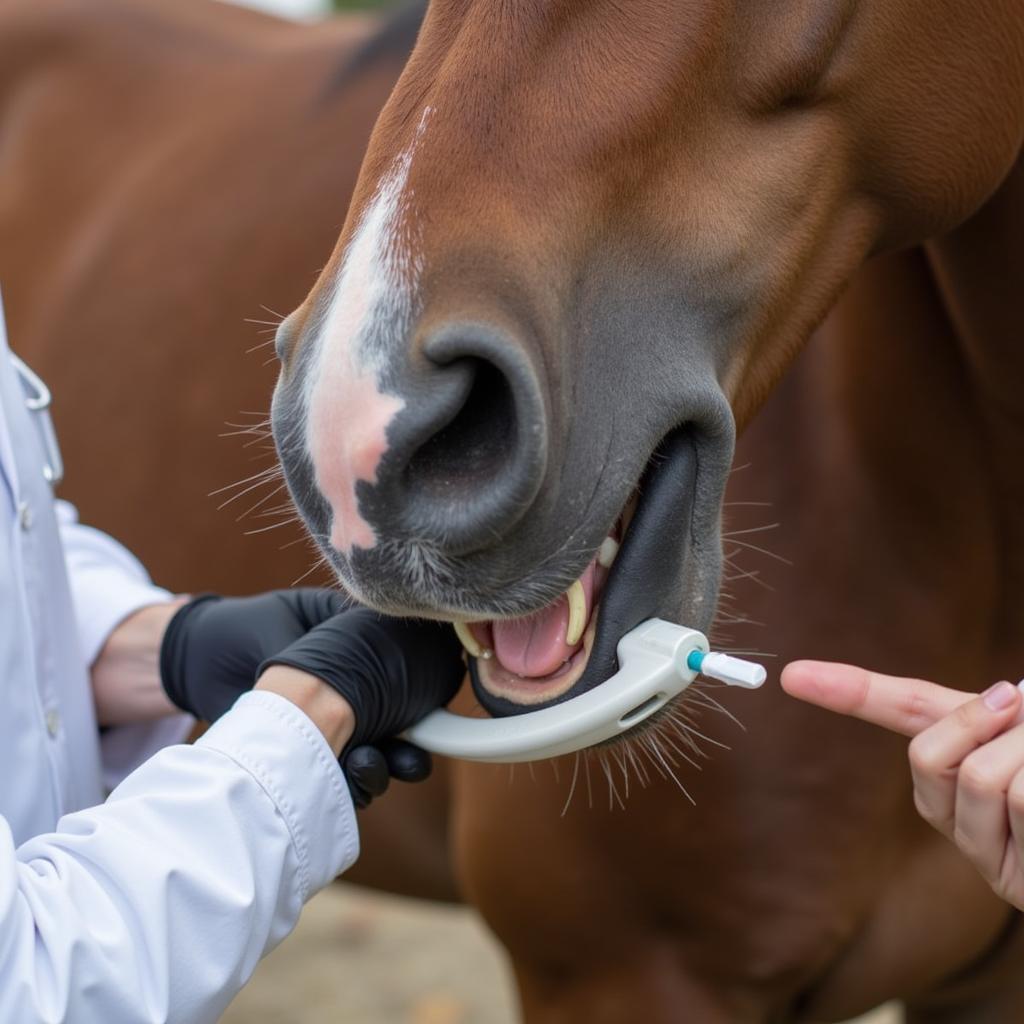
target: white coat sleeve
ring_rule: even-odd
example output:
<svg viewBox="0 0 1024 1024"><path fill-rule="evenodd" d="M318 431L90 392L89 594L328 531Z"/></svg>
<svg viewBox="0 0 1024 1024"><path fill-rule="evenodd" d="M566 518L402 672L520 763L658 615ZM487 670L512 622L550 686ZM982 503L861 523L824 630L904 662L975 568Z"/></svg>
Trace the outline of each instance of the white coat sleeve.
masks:
<svg viewBox="0 0 1024 1024"><path fill-rule="evenodd" d="M354 862L359 851L354 809L340 768L323 736L297 707L273 693L248 693L194 745L167 747L127 778L101 806L62 817L55 833L34 837L15 850L6 821L0 821L0 1021L96 1024L150 1022L214 1023L262 957L293 929L304 901Z"/></svg>
<svg viewBox="0 0 1024 1024"><path fill-rule="evenodd" d="M65 562L75 613L79 645L86 666L92 666L111 632L127 617L143 607L172 600L173 595L152 583L144 567L125 547L103 532L80 523L74 506L64 501L56 501L56 509ZM113 788L132 770L163 747L184 741L195 724L191 716L180 714L148 722L120 726L103 731L101 746L104 782L107 788Z"/></svg>

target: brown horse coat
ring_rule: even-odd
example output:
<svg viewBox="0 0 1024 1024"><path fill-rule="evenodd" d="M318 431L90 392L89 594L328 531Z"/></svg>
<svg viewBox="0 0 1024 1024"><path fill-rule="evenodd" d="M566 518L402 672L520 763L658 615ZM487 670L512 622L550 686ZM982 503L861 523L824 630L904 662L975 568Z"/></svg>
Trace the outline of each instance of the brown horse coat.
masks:
<svg viewBox="0 0 1024 1024"><path fill-rule="evenodd" d="M369 30L361 23L299 28L201 3L88 3L8 4L0 23L0 266L13 342L53 384L73 498L88 518L132 543L160 580L176 588L245 590L291 582L310 564L307 550L278 551L272 534L245 539L230 515L215 516L205 494L246 474L236 446L214 438L238 409L264 410L272 373L244 354L261 303L284 313L299 301L331 249L355 180L359 152L405 55L400 46L371 51L351 70L350 60ZM1003 1022L1024 1018L1020 945L1011 915L950 847L918 821L911 807L903 741L788 701L773 687L727 701L747 732L705 711L697 728L732 747L679 772L695 806L651 767L620 808L596 759L563 816L573 764L527 772L457 764L450 826L460 882L512 953L530 1021L748 1021L837 1019L898 995L909 1001L916 1022ZM981 210L953 232L865 265L740 440L727 502L771 502L770 510L727 504L731 643L738 649L865 661L882 670L977 688L1024 665L1024 579L1020 298L1024 266L1024 172L1019 161ZM445 891L432 870L441 849L395 814L391 842L433 892ZM750 540L789 560L788 566L742 547ZM778 521L764 539L729 533Z"/></svg>

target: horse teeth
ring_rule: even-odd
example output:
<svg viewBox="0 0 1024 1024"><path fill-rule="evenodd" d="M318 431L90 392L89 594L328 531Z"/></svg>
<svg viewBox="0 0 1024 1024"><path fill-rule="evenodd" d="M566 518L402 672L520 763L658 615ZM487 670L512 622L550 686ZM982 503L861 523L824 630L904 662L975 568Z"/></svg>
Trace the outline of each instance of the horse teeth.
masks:
<svg viewBox="0 0 1024 1024"><path fill-rule="evenodd" d="M576 645L580 640L586 627L587 617L587 605L585 592L581 582L576 579L567 592L567 597L569 609L569 621L566 634L566 643L570 646Z"/></svg>
<svg viewBox="0 0 1024 1024"><path fill-rule="evenodd" d="M475 658L490 657L490 651L486 651L477 640L465 622L456 621L453 624L454 629L463 646L469 655Z"/></svg>
<svg viewBox="0 0 1024 1024"><path fill-rule="evenodd" d="M597 557L598 562L602 567L606 569L610 568L614 561L619 550L619 543L612 537L608 535L602 543L599 549Z"/></svg>

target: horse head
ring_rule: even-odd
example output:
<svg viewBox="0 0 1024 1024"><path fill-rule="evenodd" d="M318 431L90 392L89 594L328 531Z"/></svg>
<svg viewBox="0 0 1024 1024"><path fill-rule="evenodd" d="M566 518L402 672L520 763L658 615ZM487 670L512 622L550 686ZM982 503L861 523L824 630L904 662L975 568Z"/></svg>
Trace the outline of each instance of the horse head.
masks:
<svg viewBox="0 0 1024 1024"><path fill-rule="evenodd" d="M484 708L499 715L566 699L608 678L620 635L653 614L708 630L721 579L720 509L737 427L749 419L859 265L871 254L947 231L967 218L996 187L1018 154L1024 117L1024 23L1010 0L778 0L772 3L716 0L433 0L414 52L374 131L339 244L305 303L282 324L276 341L283 366L272 413L276 441L297 507L348 590L378 609L470 623L461 632L476 659L474 682Z"/></svg>

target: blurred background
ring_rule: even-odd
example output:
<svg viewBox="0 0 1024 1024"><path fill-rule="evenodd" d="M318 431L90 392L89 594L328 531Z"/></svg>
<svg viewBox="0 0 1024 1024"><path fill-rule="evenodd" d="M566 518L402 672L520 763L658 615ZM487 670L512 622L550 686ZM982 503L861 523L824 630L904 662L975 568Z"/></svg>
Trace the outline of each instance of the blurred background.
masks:
<svg viewBox="0 0 1024 1024"><path fill-rule="evenodd" d="M226 2L235 2L239 5L286 17L298 19L311 19L325 16L333 11L350 10L369 10L388 6L388 0L226 0Z"/></svg>

